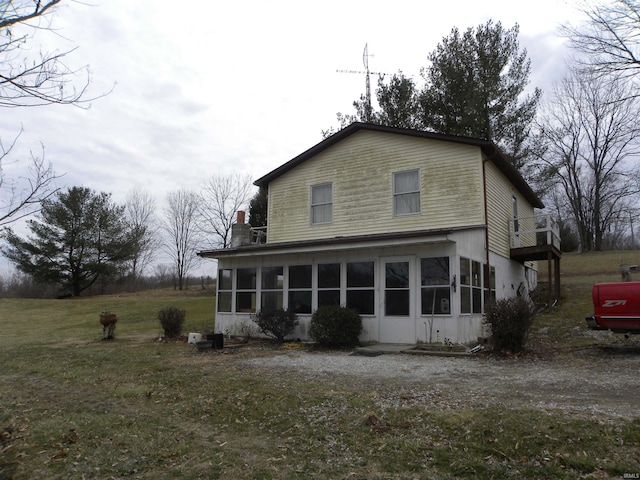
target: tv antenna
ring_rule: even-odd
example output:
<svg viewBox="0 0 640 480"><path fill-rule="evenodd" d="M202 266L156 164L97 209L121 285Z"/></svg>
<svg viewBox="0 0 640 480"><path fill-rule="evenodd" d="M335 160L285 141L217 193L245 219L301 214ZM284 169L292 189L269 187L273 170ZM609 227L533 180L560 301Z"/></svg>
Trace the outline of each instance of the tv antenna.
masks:
<svg viewBox="0 0 640 480"><path fill-rule="evenodd" d="M369 55L368 50L368 44L366 43L364 48L363 55L363 64L365 69L364 71L348 70L335 70L339 73L366 74L366 83L365 106L365 119L367 123L371 122L372 109L371 102L370 74L379 75L387 75L386 73L376 72L370 72L369 68L369 64L368 57L374 55Z"/></svg>

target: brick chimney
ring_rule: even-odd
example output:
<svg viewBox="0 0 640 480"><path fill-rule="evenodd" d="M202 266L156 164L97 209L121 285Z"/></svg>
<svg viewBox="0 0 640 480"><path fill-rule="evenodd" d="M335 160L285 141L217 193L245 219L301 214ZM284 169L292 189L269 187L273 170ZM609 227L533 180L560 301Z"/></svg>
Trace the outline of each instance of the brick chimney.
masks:
<svg viewBox="0 0 640 480"><path fill-rule="evenodd" d="M251 244L251 234L250 225L245 223L245 211L237 211L237 219L236 223L232 225L231 236L231 248L236 248L242 246L246 246Z"/></svg>

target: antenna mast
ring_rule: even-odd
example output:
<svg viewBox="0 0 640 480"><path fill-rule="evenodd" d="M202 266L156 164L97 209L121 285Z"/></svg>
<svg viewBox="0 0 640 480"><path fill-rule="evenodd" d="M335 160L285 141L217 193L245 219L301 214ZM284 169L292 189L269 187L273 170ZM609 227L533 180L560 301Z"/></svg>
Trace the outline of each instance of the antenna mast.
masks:
<svg viewBox="0 0 640 480"><path fill-rule="evenodd" d="M371 118L372 109L371 102L370 79L369 63L368 60L368 43L366 43L363 52L363 63L365 68L366 78L366 93L365 116L366 122L370 124Z"/></svg>
<svg viewBox="0 0 640 480"><path fill-rule="evenodd" d="M369 66L368 57L373 55L368 55L368 44L366 43L364 48L363 55L363 64L365 69L364 71L344 70L335 70L340 73L366 74L365 108L365 120L368 124L371 122L372 110L371 99L370 78L370 74L379 75L386 75L385 73L377 72L369 72Z"/></svg>

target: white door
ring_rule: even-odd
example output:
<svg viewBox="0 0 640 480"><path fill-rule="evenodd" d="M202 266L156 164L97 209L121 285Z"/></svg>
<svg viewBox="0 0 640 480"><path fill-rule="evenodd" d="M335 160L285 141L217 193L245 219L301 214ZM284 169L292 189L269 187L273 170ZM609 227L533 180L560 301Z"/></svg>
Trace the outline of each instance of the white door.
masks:
<svg viewBox="0 0 640 480"><path fill-rule="evenodd" d="M415 280L416 276L415 269L415 257L382 257L381 262L380 278L381 292L379 340L382 343L412 343L416 342L415 333Z"/></svg>

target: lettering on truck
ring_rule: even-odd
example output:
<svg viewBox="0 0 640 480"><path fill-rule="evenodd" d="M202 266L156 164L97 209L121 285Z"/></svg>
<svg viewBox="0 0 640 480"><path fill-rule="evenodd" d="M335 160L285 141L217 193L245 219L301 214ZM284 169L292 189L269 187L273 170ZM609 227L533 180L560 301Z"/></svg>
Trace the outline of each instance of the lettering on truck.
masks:
<svg viewBox="0 0 640 480"><path fill-rule="evenodd" d="M602 305L602 307L613 307L626 305L627 301L628 300L616 300L610 299L612 300L605 300Z"/></svg>

